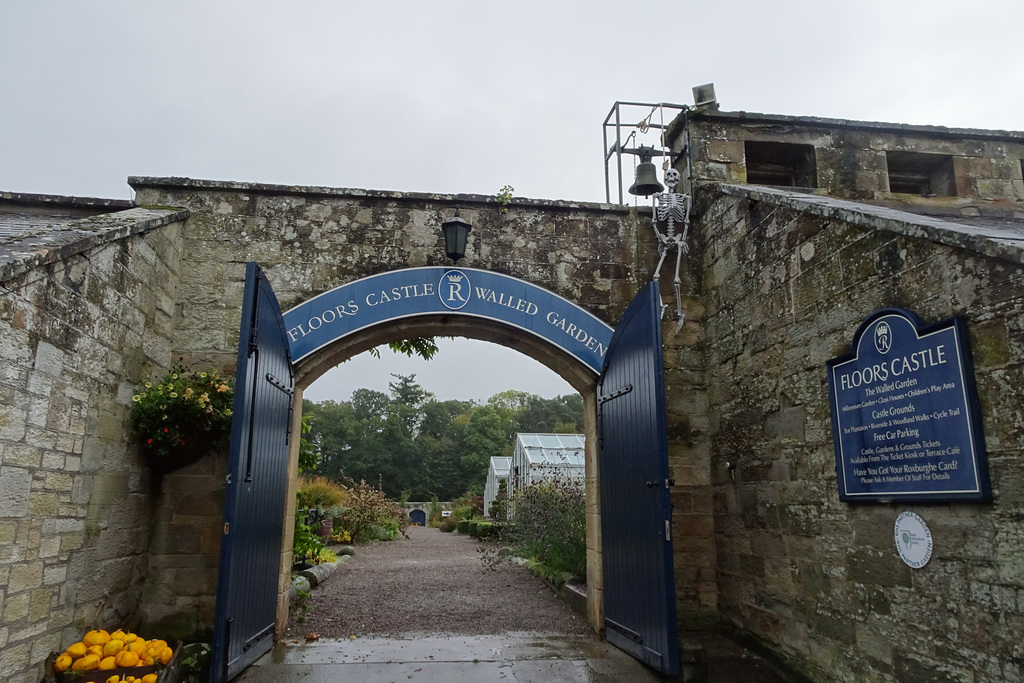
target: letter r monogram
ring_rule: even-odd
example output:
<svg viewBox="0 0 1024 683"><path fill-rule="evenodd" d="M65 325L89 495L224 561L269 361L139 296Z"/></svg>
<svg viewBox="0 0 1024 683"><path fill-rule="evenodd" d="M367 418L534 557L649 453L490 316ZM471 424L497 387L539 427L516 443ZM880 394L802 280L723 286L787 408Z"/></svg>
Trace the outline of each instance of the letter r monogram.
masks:
<svg viewBox="0 0 1024 683"><path fill-rule="evenodd" d="M467 303L467 299L463 297L461 293L462 287L462 282L449 282L449 290L448 301L459 301L463 303Z"/></svg>

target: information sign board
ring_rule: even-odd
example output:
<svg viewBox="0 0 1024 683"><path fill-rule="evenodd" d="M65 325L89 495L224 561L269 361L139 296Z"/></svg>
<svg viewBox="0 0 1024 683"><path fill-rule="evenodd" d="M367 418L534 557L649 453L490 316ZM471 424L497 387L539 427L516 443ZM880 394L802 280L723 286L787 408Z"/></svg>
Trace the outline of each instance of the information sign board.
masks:
<svg viewBox="0 0 1024 683"><path fill-rule="evenodd" d="M386 272L347 283L302 303L283 314L293 362L297 362L338 339L374 325L405 318L429 315L463 315L491 320L520 329L545 340L582 362L596 374L600 374L613 329L591 313L555 293L526 281L495 272L467 268L421 267Z"/></svg>
<svg viewBox="0 0 1024 683"><path fill-rule="evenodd" d="M908 500L937 502L959 500L986 501L991 499L987 462L966 325L956 317L925 328L917 315L902 309L883 309L869 316L855 333L850 354L827 362L827 375L840 499L846 502Z"/></svg>

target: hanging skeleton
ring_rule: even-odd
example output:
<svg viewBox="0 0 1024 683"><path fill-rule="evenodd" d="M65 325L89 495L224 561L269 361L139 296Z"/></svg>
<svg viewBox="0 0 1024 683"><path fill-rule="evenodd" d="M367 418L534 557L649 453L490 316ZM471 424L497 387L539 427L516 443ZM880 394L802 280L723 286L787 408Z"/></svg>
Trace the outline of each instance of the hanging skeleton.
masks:
<svg viewBox="0 0 1024 683"><path fill-rule="evenodd" d="M661 269L668 254L671 250L676 250L676 264L674 284L678 318L676 333L680 331L684 323L685 315L682 310L681 295L681 279L680 272L682 255L690 252L686 240L688 234L691 200L689 194L677 193L674 190L680 179L680 173L674 169L669 169L665 174L666 192L656 194L653 210L653 227L658 240L659 261L652 280L659 281ZM682 232L676 233L676 224L681 224ZM659 228L659 223L666 224L664 233ZM662 316L667 306L663 305Z"/></svg>

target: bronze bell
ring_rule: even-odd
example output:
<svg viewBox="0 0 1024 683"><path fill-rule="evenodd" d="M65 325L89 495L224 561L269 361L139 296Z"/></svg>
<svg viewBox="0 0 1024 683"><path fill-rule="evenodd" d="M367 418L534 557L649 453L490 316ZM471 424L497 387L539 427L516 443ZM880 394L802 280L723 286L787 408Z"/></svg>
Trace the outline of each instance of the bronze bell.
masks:
<svg viewBox="0 0 1024 683"><path fill-rule="evenodd" d="M657 178L657 170L655 165L651 162L653 149L641 146L638 151L642 162L636 167L635 178L635 183L627 190L631 194L641 196L649 196L656 193L661 192L664 188Z"/></svg>

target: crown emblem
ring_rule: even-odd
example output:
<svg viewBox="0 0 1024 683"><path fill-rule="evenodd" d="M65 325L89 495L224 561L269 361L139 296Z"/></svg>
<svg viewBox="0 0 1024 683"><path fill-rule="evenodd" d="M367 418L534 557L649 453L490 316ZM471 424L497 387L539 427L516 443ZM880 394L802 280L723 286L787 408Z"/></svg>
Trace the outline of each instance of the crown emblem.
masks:
<svg viewBox="0 0 1024 683"><path fill-rule="evenodd" d="M460 273L450 273L446 274L446 278L451 282L461 282L463 279L463 275Z"/></svg>

